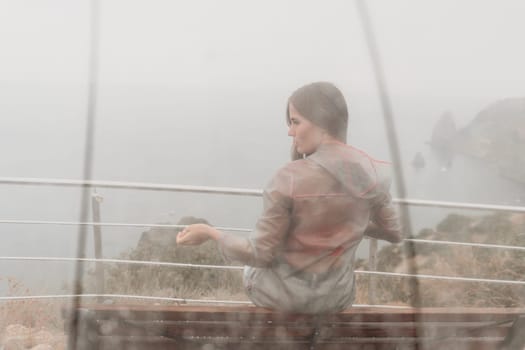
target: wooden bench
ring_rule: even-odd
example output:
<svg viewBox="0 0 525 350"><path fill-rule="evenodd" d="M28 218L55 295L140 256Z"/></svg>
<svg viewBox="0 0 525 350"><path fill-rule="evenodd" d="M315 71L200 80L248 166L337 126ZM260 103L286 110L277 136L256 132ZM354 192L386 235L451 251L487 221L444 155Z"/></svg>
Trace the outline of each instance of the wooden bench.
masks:
<svg viewBox="0 0 525 350"><path fill-rule="evenodd" d="M321 349L326 350L355 349L517 349L516 342L523 341L525 309L465 308L457 309L439 308L405 309L356 307L338 314L324 315L284 314L262 308L247 306L187 306L89 305L78 308L78 328L77 349L109 349L113 350L128 349L138 350L147 349L201 349L205 350L224 349L298 349Z"/></svg>

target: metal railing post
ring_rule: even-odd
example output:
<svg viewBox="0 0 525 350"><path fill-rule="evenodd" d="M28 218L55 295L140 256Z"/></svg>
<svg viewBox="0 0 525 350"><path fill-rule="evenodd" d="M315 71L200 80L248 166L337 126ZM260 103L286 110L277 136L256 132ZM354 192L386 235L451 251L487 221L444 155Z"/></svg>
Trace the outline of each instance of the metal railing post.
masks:
<svg viewBox="0 0 525 350"><path fill-rule="evenodd" d="M371 238L369 240L369 256L368 267L369 271L377 271L377 254L378 244L377 239ZM369 276L368 285L368 304L372 305L376 304L376 294L375 296L376 288L376 281L374 276Z"/></svg>
<svg viewBox="0 0 525 350"><path fill-rule="evenodd" d="M105 294L104 264L98 260L95 265L96 287L96 293L100 295ZM96 259L103 259L102 246L102 240L101 225L93 225L94 243L94 253ZM93 223L100 223L100 204L103 200L103 197L96 192L96 189L94 189L92 195L92 207ZM98 297L98 302L103 302L103 297Z"/></svg>

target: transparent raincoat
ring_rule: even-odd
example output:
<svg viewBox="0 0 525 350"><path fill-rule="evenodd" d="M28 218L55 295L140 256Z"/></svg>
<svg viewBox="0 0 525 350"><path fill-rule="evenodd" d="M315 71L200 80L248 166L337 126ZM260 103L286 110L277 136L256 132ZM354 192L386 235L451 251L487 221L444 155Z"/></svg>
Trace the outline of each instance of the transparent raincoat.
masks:
<svg viewBox="0 0 525 350"><path fill-rule="evenodd" d="M355 294L354 271L355 252L371 221L380 230L385 239L395 242L400 240L400 226L389 195L390 179L386 173L387 163L375 160L362 151L342 143L324 143L310 156L289 163L278 171L264 191L264 209L253 233L248 237L224 233L218 243L226 258L245 264L244 283L247 294L256 305L273 308L282 311L313 313L335 312L351 306Z"/></svg>

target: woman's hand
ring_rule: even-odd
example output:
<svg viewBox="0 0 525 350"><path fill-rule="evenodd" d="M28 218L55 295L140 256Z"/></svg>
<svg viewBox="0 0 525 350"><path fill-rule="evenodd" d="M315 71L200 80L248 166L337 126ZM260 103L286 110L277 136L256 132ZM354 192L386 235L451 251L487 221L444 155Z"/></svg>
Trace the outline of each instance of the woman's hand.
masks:
<svg viewBox="0 0 525 350"><path fill-rule="evenodd" d="M217 240L220 235L219 231L208 225L204 224L194 224L188 226L178 233L176 240L177 244L184 245L199 245L211 239Z"/></svg>

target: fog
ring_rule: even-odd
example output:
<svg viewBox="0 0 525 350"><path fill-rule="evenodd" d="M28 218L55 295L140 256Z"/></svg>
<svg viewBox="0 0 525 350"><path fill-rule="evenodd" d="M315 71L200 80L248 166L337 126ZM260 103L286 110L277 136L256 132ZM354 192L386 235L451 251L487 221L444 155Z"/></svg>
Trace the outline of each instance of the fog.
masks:
<svg viewBox="0 0 525 350"><path fill-rule="evenodd" d="M186 1L101 1L97 18L99 31L93 172L93 179L193 185L262 188L276 170L287 162L290 143L284 119L287 98L294 89L311 81L328 80L340 87L347 99L350 113L349 142L381 159L391 158L371 63L355 3L351 1ZM505 97L525 97L525 48L520 44L525 28L522 18L525 8L523 1L367 1L386 74L403 159L409 161L417 151L426 153L433 126L444 111L451 111L458 125L463 127L484 107ZM90 5L88 1L42 0L0 1L0 145L2 149L1 176L82 179L88 86ZM123 190L98 190L103 196L102 221L151 223L187 215L200 216L219 226L253 227L261 206L259 199ZM416 198L512 204L524 189L501 179L492 170L481 170L467 160L460 160L454 173L441 173L439 165L429 166L423 176L405 166L408 195ZM72 189L0 185L0 220L79 220L80 191ZM76 228L1 224L1 256L74 256L76 252ZM142 229L104 229L104 253L111 258L134 245ZM15 274L30 283L38 270L64 272L64 263L46 265L18 262L1 262L0 275ZM435 225L444 213L416 210L415 229Z"/></svg>

